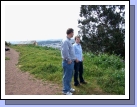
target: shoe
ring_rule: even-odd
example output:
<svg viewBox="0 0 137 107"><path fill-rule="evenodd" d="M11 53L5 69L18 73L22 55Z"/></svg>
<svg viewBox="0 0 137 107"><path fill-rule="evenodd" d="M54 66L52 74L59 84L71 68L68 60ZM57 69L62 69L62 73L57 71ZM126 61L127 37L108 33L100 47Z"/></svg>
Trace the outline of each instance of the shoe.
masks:
<svg viewBox="0 0 137 107"><path fill-rule="evenodd" d="M74 84L74 86L80 86L80 84Z"/></svg>
<svg viewBox="0 0 137 107"><path fill-rule="evenodd" d="M70 92L63 93L65 92L62 93L65 95L72 95L72 93Z"/></svg>
<svg viewBox="0 0 137 107"><path fill-rule="evenodd" d="M71 92L75 92L75 89L71 88L70 91Z"/></svg>
<svg viewBox="0 0 137 107"><path fill-rule="evenodd" d="M83 81L84 82L79 82L82 84L87 84L87 82Z"/></svg>

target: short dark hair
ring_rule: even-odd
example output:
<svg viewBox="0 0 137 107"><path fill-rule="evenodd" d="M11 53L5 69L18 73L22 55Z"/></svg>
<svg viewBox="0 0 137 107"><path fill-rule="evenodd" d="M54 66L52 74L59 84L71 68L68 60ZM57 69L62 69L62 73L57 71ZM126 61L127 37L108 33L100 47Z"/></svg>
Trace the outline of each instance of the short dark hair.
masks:
<svg viewBox="0 0 137 107"><path fill-rule="evenodd" d="M66 34L69 34L74 32L75 31L71 28L68 28L66 32Z"/></svg>
<svg viewBox="0 0 137 107"><path fill-rule="evenodd" d="M80 36L76 35L78 36L75 36L75 41L76 39L76 38L80 38Z"/></svg>

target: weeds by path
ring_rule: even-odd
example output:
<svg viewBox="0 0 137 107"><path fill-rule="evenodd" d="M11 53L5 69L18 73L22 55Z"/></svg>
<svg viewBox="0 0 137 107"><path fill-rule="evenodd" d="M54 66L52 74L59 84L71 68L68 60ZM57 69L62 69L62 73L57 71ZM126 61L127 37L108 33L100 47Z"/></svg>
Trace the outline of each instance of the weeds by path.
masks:
<svg viewBox="0 0 137 107"><path fill-rule="evenodd" d="M124 71L125 65L118 56L105 54L95 55L91 53L84 53L84 63L83 61L84 67L84 79L89 83L85 85L81 85L78 89L78 87L75 87L77 91L75 94L82 95L92 95L90 94L101 95L109 94L118 95L124 95L125 93L125 73ZM33 75L35 76L35 78L41 79L44 81L48 80L58 84L61 86L62 86L62 71L63 71L61 63L62 61L60 53L60 51L52 48L36 46L32 46L28 45L29 46L10 46L20 52L19 62L18 65L22 71L27 71ZM73 84L73 79L72 81L72 86Z"/></svg>

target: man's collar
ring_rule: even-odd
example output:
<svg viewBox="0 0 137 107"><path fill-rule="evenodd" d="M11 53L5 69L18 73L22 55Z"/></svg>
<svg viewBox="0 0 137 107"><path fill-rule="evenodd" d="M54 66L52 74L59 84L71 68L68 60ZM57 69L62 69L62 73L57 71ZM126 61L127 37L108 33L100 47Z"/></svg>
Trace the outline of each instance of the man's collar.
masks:
<svg viewBox="0 0 137 107"><path fill-rule="evenodd" d="M67 39L71 40L72 39L67 36Z"/></svg>

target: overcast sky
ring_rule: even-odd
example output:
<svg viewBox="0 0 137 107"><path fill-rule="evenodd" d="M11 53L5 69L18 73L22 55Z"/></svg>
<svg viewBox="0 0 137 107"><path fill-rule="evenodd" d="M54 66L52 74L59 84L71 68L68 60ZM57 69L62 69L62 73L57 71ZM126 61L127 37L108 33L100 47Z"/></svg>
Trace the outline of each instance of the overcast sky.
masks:
<svg viewBox="0 0 137 107"><path fill-rule="evenodd" d="M2 10L2 37L6 36L5 37L5 41L18 41L37 40L57 39L61 39L66 36L66 32L67 28L71 28L70 27L74 29L74 36L78 34L78 22L80 10L80 6L83 5L121 5L126 4L127 7L128 6L128 2L121 1L123 2L111 1L107 2L103 1L97 2L99 1L72 1L74 2L66 1L62 2L62 1L53 2L49 1L6 1L8 2L3 1ZM126 7L126 11L128 11L128 8Z"/></svg>
<svg viewBox="0 0 137 107"><path fill-rule="evenodd" d="M36 40L58 39L61 39L66 36L66 29L70 27L74 29L74 35L77 35L78 33L78 21L80 9L80 5L7 5L5 9L5 40L7 41L11 41Z"/></svg>

